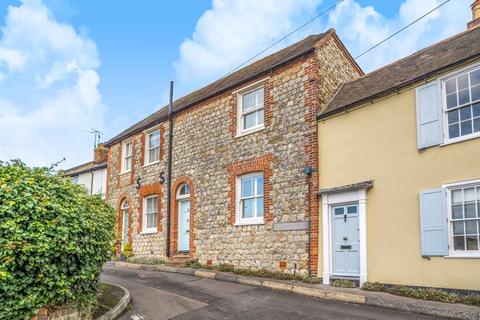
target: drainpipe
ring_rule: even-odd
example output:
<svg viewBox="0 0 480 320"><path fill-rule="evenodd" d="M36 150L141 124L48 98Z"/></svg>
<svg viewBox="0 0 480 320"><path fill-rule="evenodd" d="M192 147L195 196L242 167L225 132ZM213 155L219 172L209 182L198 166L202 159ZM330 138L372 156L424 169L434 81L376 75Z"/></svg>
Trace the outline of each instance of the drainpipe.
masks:
<svg viewBox="0 0 480 320"><path fill-rule="evenodd" d="M310 278L311 274L311 178L314 170L311 166L308 166L304 167L303 172L306 176L307 180L307 192L308 198L307 197L308 218L308 275Z"/></svg>
<svg viewBox="0 0 480 320"><path fill-rule="evenodd" d="M93 189L94 177L94 171L89 172L91 173L91 178L90 191L90 195L94 194L93 193Z"/></svg>
<svg viewBox="0 0 480 320"><path fill-rule="evenodd" d="M172 157L173 135L173 85L174 85L173 81L170 81L169 107L168 111L169 131L168 146L167 183L167 215L166 220L167 218L166 227L166 256L170 258L170 227L171 205L171 184L172 162Z"/></svg>

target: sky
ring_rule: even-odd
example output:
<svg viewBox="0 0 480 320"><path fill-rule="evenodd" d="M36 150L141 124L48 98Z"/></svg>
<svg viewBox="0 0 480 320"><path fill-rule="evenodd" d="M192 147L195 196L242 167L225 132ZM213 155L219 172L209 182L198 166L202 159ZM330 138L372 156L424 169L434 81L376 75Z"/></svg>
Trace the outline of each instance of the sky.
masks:
<svg viewBox="0 0 480 320"><path fill-rule="evenodd" d="M173 1L139 0L134 1L94 0L0 0L0 137L0 160L20 159L31 166L49 166L65 157L59 168L66 168L93 160L93 136L89 131L93 128L101 131L105 141L157 110L168 102L168 88L170 79L175 82L174 96L179 97L216 80L335 3L335 0L183 0ZM352 55L356 56L410 22L432 9L445 0L345 0L333 10L282 41L263 55L268 55L311 34L318 34L333 27ZM470 0L452 0L443 7L374 50L357 60L364 71L369 72L466 29L466 23L471 19Z"/></svg>

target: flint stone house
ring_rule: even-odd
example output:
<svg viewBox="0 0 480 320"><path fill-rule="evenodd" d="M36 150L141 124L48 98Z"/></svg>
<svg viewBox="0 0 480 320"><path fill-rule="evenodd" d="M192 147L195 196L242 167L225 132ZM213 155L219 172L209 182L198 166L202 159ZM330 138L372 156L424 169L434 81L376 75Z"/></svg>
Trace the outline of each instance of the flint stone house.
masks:
<svg viewBox="0 0 480 320"><path fill-rule="evenodd" d="M329 104L318 115L319 152L320 220L319 271L326 285L332 277L344 276L359 278L361 283L367 281L394 284L474 290L480 289L480 29L480 0L472 6L474 15L468 30L431 46L343 85Z"/></svg>
<svg viewBox="0 0 480 320"><path fill-rule="evenodd" d="M204 264L228 263L244 268L279 270L316 273L318 262L318 207L316 193L318 189L318 170L309 175L303 172L305 167L318 168L317 133L316 115L329 101L342 83L357 78L363 74L332 29L323 34L311 36L173 102L172 127L169 126L168 107L163 108L119 134L105 144L108 148L107 199L118 211L118 229L119 249L129 242L136 257L160 257L186 255ZM170 129L172 136L170 217L168 221L168 148Z"/></svg>

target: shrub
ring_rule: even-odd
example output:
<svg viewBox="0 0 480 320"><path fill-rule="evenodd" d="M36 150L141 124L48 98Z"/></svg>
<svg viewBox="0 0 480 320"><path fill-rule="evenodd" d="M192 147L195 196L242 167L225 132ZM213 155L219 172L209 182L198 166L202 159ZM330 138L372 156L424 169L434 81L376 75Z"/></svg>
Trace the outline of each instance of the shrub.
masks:
<svg viewBox="0 0 480 320"><path fill-rule="evenodd" d="M165 264L165 260L161 259L163 258L149 257L135 257L133 256L127 259L127 262L139 264L154 265L161 265Z"/></svg>
<svg viewBox="0 0 480 320"><path fill-rule="evenodd" d="M74 185L70 180L53 174L46 168L29 168L18 160L11 163L0 163L0 278L0 319L28 319L44 306L57 306L67 304L91 304L94 300L99 284L99 278L102 266L111 256L111 245L114 238L114 225L115 221L113 209L99 197L88 195L81 186Z"/></svg>
<svg viewBox="0 0 480 320"><path fill-rule="evenodd" d="M205 267L200 263L199 263L197 259L189 261L185 264L187 268L188 267L195 269L198 269L207 268Z"/></svg>
<svg viewBox="0 0 480 320"><path fill-rule="evenodd" d="M377 282L365 282L361 288L362 290L371 291L384 291L385 289L385 288L384 284Z"/></svg>
<svg viewBox="0 0 480 320"><path fill-rule="evenodd" d="M131 245L128 243L126 243L123 248L123 253L124 255L127 259L133 256L133 251Z"/></svg>
<svg viewBox="0 0 480 320"><path fill-rule="evenodd" d="M467 304L480 306L480 295L472 294L470 295L464 296L462 300L463 303Z"/></svg>
<svg viewBox="0 0 480 320"><path fill-rule="evenodd" d="M356 288L357 286L353 281L344 279L337 279L339 280L335 280L332 282L332 286L338 287L349 288Z"/></svg>
<svg viewBox="0 0 480 320"><path fill-rule="evenodd" d="M219 264L219 265L215 267L215 269L221 272L234 272L234 266L230 264Z"/></svg>

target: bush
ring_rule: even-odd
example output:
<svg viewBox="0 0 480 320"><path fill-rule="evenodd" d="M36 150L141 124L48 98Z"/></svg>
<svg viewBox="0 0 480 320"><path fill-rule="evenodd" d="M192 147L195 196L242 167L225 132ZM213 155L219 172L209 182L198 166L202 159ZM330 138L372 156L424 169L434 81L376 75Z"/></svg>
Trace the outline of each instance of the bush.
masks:
<svg viewBox="0 0 480 320"><path fill-rule="evenodd" d="M133 251L131 245L128 243L126 243L123 248L123 253L124 255L127 259L133 256Z"/></svg>
<svg viewBox="0 0 480 320"><path fill-rule="evenodd" d="M165 260L161 258L151 257L135 257L133 256L129 258L128 257L127 262L139 264L154 265L161 265L165 264Z"/></svg>
<svg viewBox="0 0 480 320"><path fill-rule="evenodd" d="M385 285L381 283L377 282L365 282L361 288L362 290L371 291L385 291Z"/></svg>
<svg viewBox="0 0 480 320"><path fill-rule="evenodd" d="M99 278L103 264L111 257L111 245L114 238L114 227L115 219L113 209L99 197L88 195L81 186L74 185L70 180L53 174L46 168L29 168L18 160L11 163L0 163L0 319L28 319L43 307L71 304L90 305L94 300L99 284Z"/></svg>
<svg viewBox="0 0 480 320"><path fill-rule="evenodd" d="M337 279L339 280L335 280L332 282L332 286L346 288L356 288L357 286L354 281L343 279Z"/></svg>
<svg viewBox="0 0 480 320"><path fill-rule="evenodd" d="M215 269L221 272L234 272L234 266L230 264L219 264L219 265L215 267Z"/></svg>

